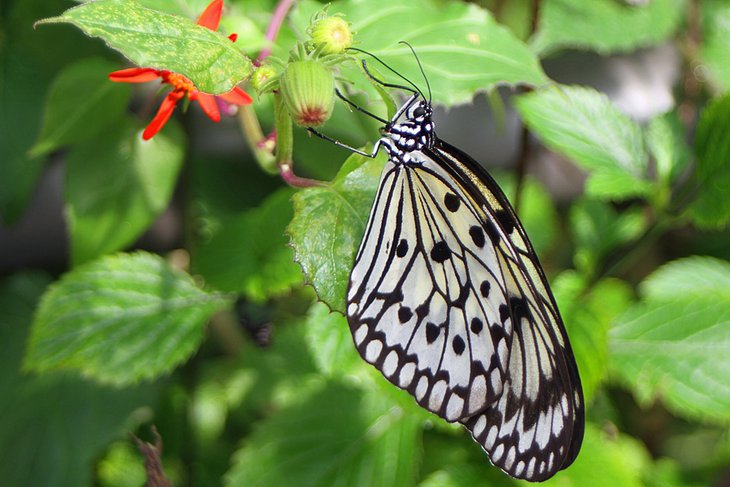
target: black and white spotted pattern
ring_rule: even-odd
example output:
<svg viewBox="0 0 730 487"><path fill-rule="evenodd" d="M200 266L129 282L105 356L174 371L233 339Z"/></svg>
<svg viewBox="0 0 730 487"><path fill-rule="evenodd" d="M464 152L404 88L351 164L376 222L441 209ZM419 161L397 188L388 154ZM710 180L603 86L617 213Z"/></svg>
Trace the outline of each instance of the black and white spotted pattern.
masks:
<svg viewBox="0 0 730 487"><path fill-rule="evenodd" d="M584 419L582 392L577 368L558 310L532 246L506 198L491 177L467 155L435 137L429 104L414 95L384 129L384 136L378 143L389 155L351 276L347 299L347 318L360 356L378 368L388 380L412 394L421 406L451 422L461 421L489 454L491 462L513 477L536 481L547 479L573 462L582 442Z"/></svg>

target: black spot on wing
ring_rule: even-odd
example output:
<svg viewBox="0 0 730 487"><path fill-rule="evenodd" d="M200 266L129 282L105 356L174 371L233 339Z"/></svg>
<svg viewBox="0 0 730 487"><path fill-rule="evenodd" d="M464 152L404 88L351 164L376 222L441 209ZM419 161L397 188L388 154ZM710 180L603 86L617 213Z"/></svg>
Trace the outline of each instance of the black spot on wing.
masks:
<svg viewBox="0 0 730 487"><path fill-rule="evenodd" d="M430 255L433 260L438 263L442 263L446 261L451 255L451 251L449 247L445 241L441 241L436 243L432 249Z"/></svg>
<svg viewBox="0 0 730 487"><path fill-rule="evenodd" d="M473 243L479 248L483 248L485 242L485 238L484 233L481 227L475 225L470 227L469 234L471 238Z"/></svg>
<svg viewBox="0 0 730 487"><path fill-rule="evenodd" d="M406 239L401 239L396 249L396 255L401 258L405 256L407 253L409 248L408 243Z"/></svg>
<svg viewBox="0 0 730 487"><path fill-rule="evenodd" d="M455 194L451 193L446 193L444 197L444 203L447 209L451 212L455 212L459 209L461 202L459 198Z"/></svg>
<svg viewBox="0 0 730 487"><path fill-rule="evenodd" d="M489 296L491 286L489 281L485 280L480 285L480 291L481 295L485 298L488 298Z"/></svg>
<svg viewBox="0 0 730 487"><path fill-rule="evenodd" d="M435 342L440 334L441 328L437 325L429 321L426 326L426 339L429 344Z"/></svg>
<svg viewBox="0 0 730 487"><path fill-rule="evenodd" d="M456 336L455 336L452 342L453 349L456 354L459 355L463 354L464 351L466 346L464 341L462 337L458 335Z"/></svg>
<svg viewBox="0 0 730 487"><path fill-rule="evenodd" d="M401 323L405 323L410 320L413 314L412 310L408 307L404 306L398 310L398 316L399 320Z"/></svg>
<svg viewBox="0 0 730 487"><path fill-rule="evenodd" d="M479 334L482 330L483 328L483 324L482 320L477 317L475 317L471 320L470 327L471 331L475 334Z"/></svg>

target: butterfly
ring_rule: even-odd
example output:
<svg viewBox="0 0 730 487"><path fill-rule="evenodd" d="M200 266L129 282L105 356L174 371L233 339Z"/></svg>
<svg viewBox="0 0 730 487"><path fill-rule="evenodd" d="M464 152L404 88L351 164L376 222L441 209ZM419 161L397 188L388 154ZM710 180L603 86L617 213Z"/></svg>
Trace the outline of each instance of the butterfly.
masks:
<svg viewBox="0 0 730 487"><path fill-rule="evenodd" d="M383 122L382 135L369 153L348 146L310 129L314 134L368 157L375 157L382 147L388 156L351 274L347 294L346 314L356 348L364 360L378 368L387 380L412 394L419 405L450 422L461 422L487 453L492 463L512 477L534 481L546 480L575 461L584 434L584 408L582 390L576 362L554 298L536 254L512 206L493 178L472 157L436 137L430 91L428 100L416 86L373 55L366 52L414 87L387 84L371 74L363 60L363 66L368 75L383 86L408 90L412 94L389 121L364 110L338 92L338 96L358 110Z"/></svg>

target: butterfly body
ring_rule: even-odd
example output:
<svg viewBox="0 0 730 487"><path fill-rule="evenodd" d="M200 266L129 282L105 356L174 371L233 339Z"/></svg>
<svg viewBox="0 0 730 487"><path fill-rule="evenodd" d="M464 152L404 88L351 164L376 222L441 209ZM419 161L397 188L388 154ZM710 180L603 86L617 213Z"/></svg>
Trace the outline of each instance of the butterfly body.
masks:
<svg viewBox="0 0 730 487"><path fill-rule="evenodd" d="M489 455L492 462L513 477L542 481L573 462L582 441L584 416L582 392L578 372L557 307L535 253L512 207L494 180L472 158L436 137L430 104L415 93L385 126L372 154L383 147L389 155L350 278L347 299L347 318L360 356L378 368L389 381L412 394L419 405L451 422L462 422Z"/></svg>

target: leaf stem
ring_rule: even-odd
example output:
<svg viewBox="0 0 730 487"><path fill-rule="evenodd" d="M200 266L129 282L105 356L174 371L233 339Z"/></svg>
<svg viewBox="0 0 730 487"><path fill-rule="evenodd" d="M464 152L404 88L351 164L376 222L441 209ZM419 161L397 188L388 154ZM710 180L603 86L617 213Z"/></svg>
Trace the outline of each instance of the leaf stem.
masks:
<svg viewBox="0 0 730 487"><path fill-rule="evenodd" d="M277 137L276 146L276 164L283 180L291 186L299 188L325 185L324 182L297 176L294 172L293 167L293 123L281 95L277 93L274 95L275 113L275 125Z"/></svg>
<svg viewBox="0 0 730 487"><path fill-rule="evenodd" d="M269 25L265 34L265 38L271 43L261 51L256 61L260 63L270 55L272 51L271 46L276 39L283 23L289 11L294 4L296 0L280 0L276 7Z"/></svg>

